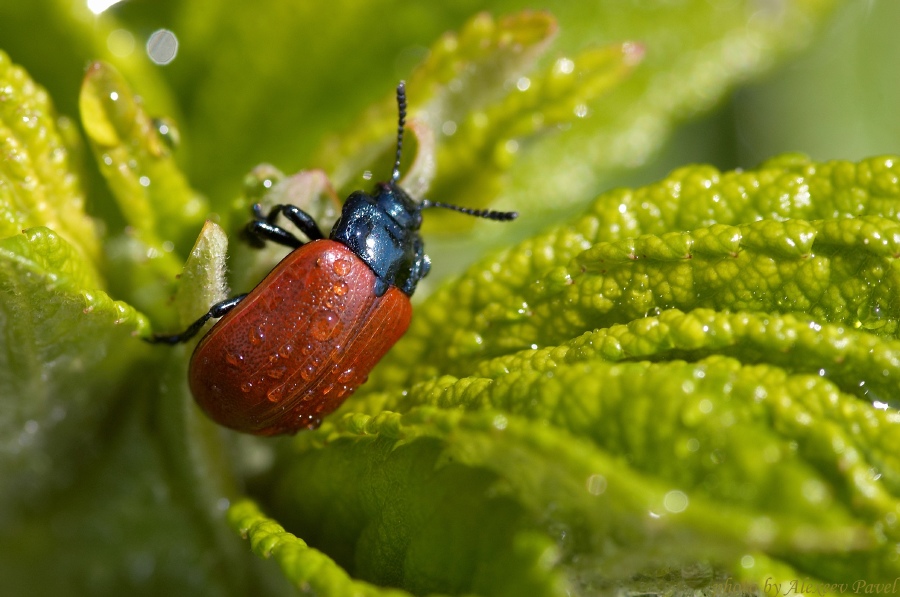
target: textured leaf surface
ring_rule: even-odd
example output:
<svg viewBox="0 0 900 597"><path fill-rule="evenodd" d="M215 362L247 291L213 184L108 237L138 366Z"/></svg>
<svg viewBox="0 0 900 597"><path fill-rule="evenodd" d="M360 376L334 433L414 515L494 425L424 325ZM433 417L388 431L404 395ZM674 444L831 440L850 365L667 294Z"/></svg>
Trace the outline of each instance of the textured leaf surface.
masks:
<svg viewBox="0 0 900 597"><path fill-rule="evenodd" d="M57 126L57 117L45 90L34 83L22 68L12 63L8 56L0 50L0 156L2 160L0 171L0 238L19 233L22 229L37 226L47 226L53 228L79 252L88 267L96 267L99 256L99 245L94 224L84 212L84 200L78 180L71 170L69 163L69 153ZM97 283L95 273L93 283Z"/></svg>
<svg viewBox="0 0 900 597"><path fill-rule="evenodd" d="M0 335L3 339L0 362L0 474L5 481L0 496L0 526L9 525L22 508L36 506L36 501L72 484L86 462L101 455L91 438L107 423L120 385L135 360L145 353L133 336L146 330L146 320L127 304L112 300L103 290L98 275L99 245L94 222L85 215L79 180L70 168L68 151L56 126L56 115L45 92L0 51L0 143L4 144L0 168Z"/></svg>
<svg viewBox="0 0 900 597"><path fill-rule="evenodd" d="M118 394L118 387L144 349L134 336L147 330L146 320L125 303L113 301L102 291L92 287L92 274L75 249L47 228L38 227L0 241L0 333L4 339L0 360L0 395L2 402L0 421L0 472L5 480L0 501L0 524L8 523L15 506L22 506L50 489L60 489L72 483L78 471L72 465L85 460L79 450L89 450L94 458L102 456L91 438L104 426Z"/></svg>
<svg viewBox="0 0 900 597"><path fill-rule="evenodd" d="M900 571L893 549L900 510L900 417L896 412L900 359L896 319L900 189L895 157L819 164L795 155L774 159L756 170L722 173L703 166L683 168L656 185L602 194L584 215L473 267L422 304L407 335L343 412L316 432L297 437L293 452L282 460L273 507L280 521L362 579L424 593L443 590L501 595L612 591L618 587L711 586L731 576L759 587L805 577L828 583L863 577L869 582L890 582ZM440 570L431 569L419 557L440 545ZM478 585L482 573L496 580ZM641 584L649 576L669 580Z"/></svg>
<svg viewBox="0 0 900 597"><path fill-rule="evenodd" d="M894 157L876 158L858 163L840 162L817 164L797 156L786 156L763 164L758 170L722 173L705 165L679 169L660 182L642 188L613 190L598 197L587 213L569 223L551 229L492 260L473 267L454 284L446 286L420 308L405 341L416 344L415 350L394 352L376 375L404 379L436 373L436 364L450 364L452 374L468 373L475 361L536 345L557 343L593 327L622 323L672 307L686 310L701 307L780 312L807 311L822 322L840 322L889 334L896 329L889 306L897 304L896 270L893 265L898 239L896 198L900 192L900 167Z"/></svg>
<svg viewBox="0 0 900 597"><path fill-rule="evenodd" d="M7 102L0 107L16 126L2 132L5 142L18 145L0 164L0 177L9 193L0 193L0 212L13 216L0 242L0 470L3 482L0 488L0 575L9 594L113 594L126 588L177 587L199 593L223 595L248 583L247 566L225 564L239 552L237 541L227 535L220 519L231 477L221 460L222 444L199 416L183 394L168 393L170 408L156 421L147 414L161 409L146 368L151 348L138 339L149 332L147 319L126 303L114 300L99 286L96 226L83 212L78 180L55 128L53 110L46 96L19 67L8 64L0 53ZM54 574L39 574L50 556L53 560ZM152 447L159 441L178 456ZM173 368L181 382L185 371Z"/></svg>

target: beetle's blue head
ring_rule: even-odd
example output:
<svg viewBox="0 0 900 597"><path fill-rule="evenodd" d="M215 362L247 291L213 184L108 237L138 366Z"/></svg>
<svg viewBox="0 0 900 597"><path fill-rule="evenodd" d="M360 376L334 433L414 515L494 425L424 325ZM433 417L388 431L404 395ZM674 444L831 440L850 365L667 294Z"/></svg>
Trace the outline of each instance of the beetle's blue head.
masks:
<svg viewBox="0 0 900 597"><path fill-rule="evenodd" d="M398 123L396 157L390 181L378 184L373 195L360 191L353 192L344 204L341 216L332 230L331 238L348 245L377 275L375 293L380 296L391 286L395 286L408 295L412 295L418 283L430 270L430 261L424 253L424 247L419 232L422 222L422 209L440 207L451 209L470 215L497 220L511 220L518 216L515 212L498 212L486 210L476 210L428 200L416 201L399 186L401 153L406 114L405 84L401 82L397 87Z"/></svg>
<svg viewBox="0 0 900 597"><path fill-rule="evenodd" d="M421 227L422 218L421 211L423 205L413 199L398 185L393 182L379 184L377 189L376 204L381 209L402 227L409 230L417 230Z"/></svg>

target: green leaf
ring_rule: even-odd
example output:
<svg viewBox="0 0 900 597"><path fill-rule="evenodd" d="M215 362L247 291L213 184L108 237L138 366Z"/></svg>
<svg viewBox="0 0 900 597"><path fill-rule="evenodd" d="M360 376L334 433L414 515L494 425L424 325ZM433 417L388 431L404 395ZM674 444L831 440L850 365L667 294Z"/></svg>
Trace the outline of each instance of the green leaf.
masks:
<svg viewBox="0 0 900 597"><path fill-rule="evenodd" d="M227 298L228 292L225 277L225 260L227 255L228 241L226 235L218 225L209 221L204 225L185 265L174 301L177 312L179 325L185 328L207 312L210 306Z"/></svg>
<svg viewBox="0 0 900 597"><path fill-rule="evenodd" d="M94 223L84 214L77 175L70 169L66 149L54 128L53 111L44 93L18 68L3 61L6 103L3 108L5 142L17 146L0 165L0 180L11 182L0 197L0 211L16 218L0 242L0 335L5 341L0 356L0 469L4 481L0 493L0 573L6 590L18 594L78 593L101 594L151 585L220 595L250 585L252 575L236 540L228 535L221 519L233 481L218 432L183 393L169 392L161 402L157 385L181 386L185 377L183 353L172 373L178 378L161 381L147 374L150 348L138 338L148 333L148 320L127 303L113 300L102 288L90 247L98 247ZM35 573L50 554L55 554L53 575ZM169 452L153 447L164 436ZM158 421L147 413L161 412Z"/></svg>
<svg viewBox="0 0 900 597"><path fill-rule="evenodd" d="M101 172L107 182L128 225L125 232L109 244L108 255L112 267L125 273L115 279L114 290L162 321L172 320L161 306L180 267L176 251L192 241L207 212L207 202L193 190L176 164L169 145L143 107L142 102L117 70L108 64L98 62L91 65L84 79L79 97L82 122Z"/></svg>
<svg viewBox="0 0 900 597"><path fill-rule="evenodd" d="M57 117L45 90L34 83L22 68L12 63L7 55L0 50L0 153L3 159L0 169L0 238L19 233L25 228L47 226L57 231L80 255L86 267L96 268L99 260L99 246L95 224L84 212L84 200L77 177L71 172L67 148L57 128L56 121ZM97 284L97 273L91 270L92 283Z"/></svg>
<svg viewBox="0 0 900 597"><path fill-rule="evenodd" d="M894 262L900 253L898 158L821 164L793 155L772 160L757 170L721 173L704 166L682 168L660 183L601 195L584 215L471 267L459 280L442 288L419 307L410 330L358 393L318 431L300 436L278 464L270 507L279 520L363 580L423 592L552 595L635 586L636 579L705 562L704 587L731 576L757 587L804 577L833 583L857 576L888 583L900 572L892 551L900 508L900 429L896 409L900 361L892 306L899 303ZM439 570L428 567L430 547L441 551ZM520 552L523 544L545 546Z"/></svg>
<svg viewBox="0 0 900 597"><path fill-rule="evenodd" d="M402 591L379 588L371 584L355 581L328 556L317 550L308 547L305 542L288 532L274 520L265 517L253 502L246 500L234 504L229 510L228 519L231 526L243 536L249 540L254 553L265 558L274 557L285 575L297 589L303 592L311 592L317 594L341 594L390 596L401 597L409 594Z"/></svg>
<svg viewBox="0 0 900 597"><path fill-rule="evenodd" d="M8 524L18 509L26 505L35 506L34 500L71 485L85 464L102 456L102 445L95 443L94 436L104 428L120 395L122 383L137 360L146 355L146 349L135 337L146 332L148 322L128 305L114 300L93 285L93 271L72 246L48 228L36 227L0 241L0 334L5 340L0 356L0 394L3 398L0 422L0 472L5 480L0 497L0 524Z"/></svg>
<svg viewBox="0 0 900 597"><path fill-rule="evenodd" d="M68 151L55 125L56 114L45 92L0 52L0 141L5 159L0 162L0 289L0 334L5 340L0 356L0 394L3 398L0 420L0 474L5 480L0 497L0 525L9 525L23 508L32 508L56 492L71 485L89 461L102 456L101 447L91 440L107 423L131 365L147 354L135 336L146 331L147 321L129 305L113 300L105 293L98 273L99 245L95 223L85 214L80 182L70 168Z"/></svg>
<svg viewBox="0 0 900 597"><path fill-rule="evenodd" d="M477 361L535 345L555 344L594 327L606 327L671 308L686 310L701 307L782 312L807 310L824 322L841 322L890 334L897 330L888 305L896 304L897 289L892 264L898 241L897 221L900 174L896 157L873 158L859 163L837 162L818 164L797 156L786 156L762 165L758 170L722 172L707 166L683 167L664 180L638 189L616 189L598 197L587 213L476 266L420 307L404 342L413 348L408 353L393 351L378 370L372 384L379 385L382 377L396 381L431 378L445 364L454 375L466 374Z"/></svg>
<svg viewBox="0 0 900 597"><path fill-rule="evenodd" d="M115 196L128 224L132 227L136 236L151 246L161 245L163 240L171 242L179 241L189 234L193 237L207 210L206 201L191 189L173 159L170 148L122 76L110 65L97 62L90 67L85 77L80 96L80 109L83 125L90 140L100 168Z"/></svg>

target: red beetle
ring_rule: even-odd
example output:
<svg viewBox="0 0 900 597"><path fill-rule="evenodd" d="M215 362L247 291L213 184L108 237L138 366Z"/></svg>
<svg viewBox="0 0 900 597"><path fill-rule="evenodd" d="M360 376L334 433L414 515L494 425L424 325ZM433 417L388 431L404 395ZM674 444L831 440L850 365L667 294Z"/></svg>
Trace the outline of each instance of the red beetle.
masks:
<svg viewBox="0 0 900 597"><path fill-rule="evenodd" d="M424 208L441 207L492 220L512 220L517 213L476 210L425 200L417 203L398 184L406 106L405 87L402 81L396 90L399 112L396 159L390 181L378 184L373 196L358 190L349 196L327 240L312 217L293 205L277 205L266 215L258 204L252 209L255 217L247 226L248 239L258 248L271 241L294 248L252 292L219 302L181 334L151 336L150 342L175 344L193 338L210 318L221 318L198 344L191 359L189 375L190 389L201 408L216 422L239 431L262 435L293 433L304 428L314 428L364 381L375 365L407 330L411 316L410 296L431 267L419 233ZM275 223L279 215L283 215L309 239L308 244Z"/></svg>

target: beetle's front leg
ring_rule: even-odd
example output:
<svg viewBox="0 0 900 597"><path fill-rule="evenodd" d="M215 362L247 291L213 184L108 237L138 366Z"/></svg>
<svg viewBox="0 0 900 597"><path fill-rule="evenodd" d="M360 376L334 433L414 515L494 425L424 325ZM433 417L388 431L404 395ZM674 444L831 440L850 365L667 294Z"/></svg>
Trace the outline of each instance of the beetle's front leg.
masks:
<svg viewBox="0 0 900 597"><path fill-rule="evenodd" d="M209 319L222 317L226 314L248 295L246 293L226 299L213 305L208 312L194 322L184 331L178 334L170 335L164 335L156 334L144 340L150 343L176 344L188 341L198 333Z"/></svg>

